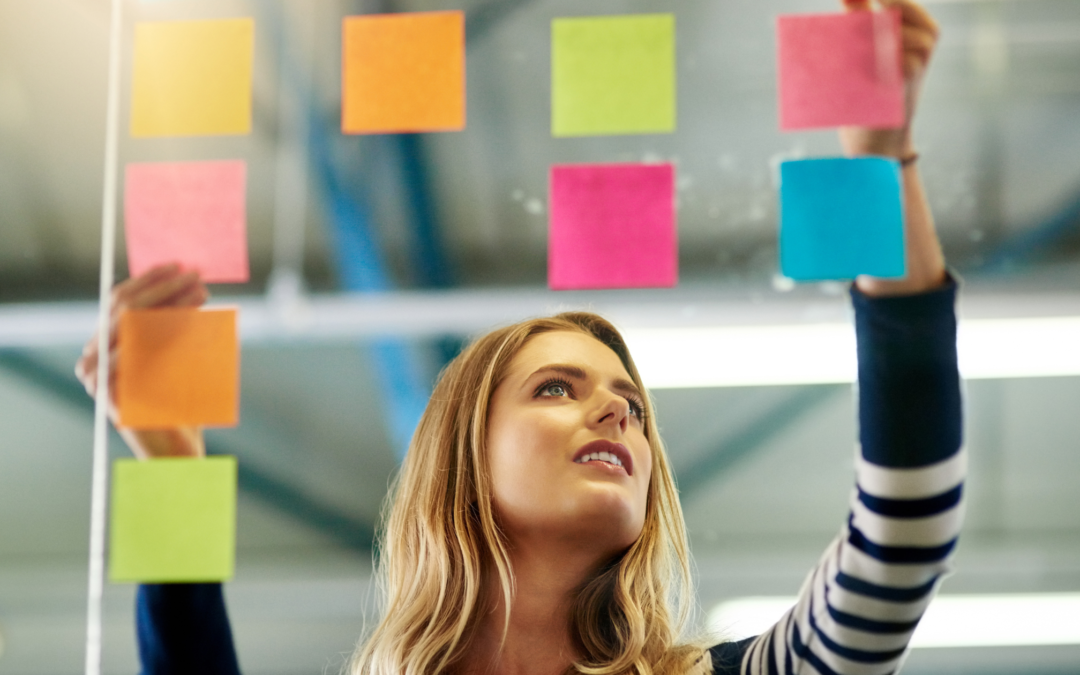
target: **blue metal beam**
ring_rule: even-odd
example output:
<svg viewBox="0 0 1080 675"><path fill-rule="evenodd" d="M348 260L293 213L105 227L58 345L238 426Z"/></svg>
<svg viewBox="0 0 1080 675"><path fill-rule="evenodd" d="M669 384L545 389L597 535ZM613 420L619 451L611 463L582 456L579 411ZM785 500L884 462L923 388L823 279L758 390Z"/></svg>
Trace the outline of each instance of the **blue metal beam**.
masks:
<svg viewBox="0 0 1080 675"><path fill-rule="evenodd" d="M395 285L386 267L382 251L377 241L368 200L360 185L345 185L344 173L334 161L333 144L336 132L320 112L313 93L300 76L289 48L280 7L270 2L266 12L282 69L281 86L290 86L301 103L311 170L320 188L319 193L325 201L331 245L342 288L349 291L370 293L391 290ZM401 340L388 338L369 342L369 353L381 390L385 393L390 433L399 457L403 457L430 394L430 377L426 376L416 346Z"/></svg>
<svg viewBox="0 0 1080 675"><path fill-rule="evenodd" d="M403 183L413 235L414 253L412 258L416 280L419 286L427 288L446 288L453 285L453 277L441 234L424 138L417 134L397 134L395 138L399 156Z"/></svg>
<svg viewBox="0 0 1080 675"><path fill-rule="evenodd" d="M1008 271L1011 266L1025 263L1035 256L1046 251L1056 244L1071 236L1076 236L1080 231L1080 190L1058 212L1041 223L1007 239L988 255L984 263L975 268L979 272L997 272Z"/></svg>

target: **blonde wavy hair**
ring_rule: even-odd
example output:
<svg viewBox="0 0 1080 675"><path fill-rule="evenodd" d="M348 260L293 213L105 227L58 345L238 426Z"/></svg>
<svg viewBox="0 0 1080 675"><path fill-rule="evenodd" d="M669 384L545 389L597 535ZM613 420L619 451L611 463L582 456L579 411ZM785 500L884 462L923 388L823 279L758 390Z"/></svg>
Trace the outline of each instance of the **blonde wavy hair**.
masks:
<svg viewBox="0 0 1080 675"><path fill-rule="evenodd" d="M615 327L596 314L576 312L531 320L495 330L471 344L442 373L417 428L383 515L376 574L382 596L382 618L370 636L356 651L349 666L350 675L433 675L452 671L471 643L479 617L485 613L484 584L498 582L505 608L504 639L514 596L515 580L507 543L493 508L491 476L486 448L486 434L491 397L515 356L532 337L546 332L567 331L588 334L614 350L639 390L646 391L623 339ZM587 675L667 675L711 668L701 645L679 642L692 612L691 570L685 525L674 478L655 424L652 401L645 400L644 430L653 458L643 530L635 543L583 583L572 606L571 630L582 658L569 670Z"/></svg>

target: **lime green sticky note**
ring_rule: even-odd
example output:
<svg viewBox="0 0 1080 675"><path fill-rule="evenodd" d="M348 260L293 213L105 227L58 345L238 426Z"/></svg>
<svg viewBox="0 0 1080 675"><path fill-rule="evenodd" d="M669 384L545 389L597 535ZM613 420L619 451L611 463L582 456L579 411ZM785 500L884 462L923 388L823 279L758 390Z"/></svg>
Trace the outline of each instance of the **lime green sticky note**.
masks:
<svg viewBox="0 0 1080 675"><path fill-rule="evenodd" d="M156 583L222 581L233 577L235 562L237 464L235 458L222 456L202 459L168 458L140 461L131 459L117 460L113 467L110 555L110 580Z"/></svg>
<svg viewBox="0 0 1080 675"><path fill-rule="evenodd" d="M555 137L674 132L676 125L675 20L671 14L634 15L555 19L552 23L552 132Z"/></svg>

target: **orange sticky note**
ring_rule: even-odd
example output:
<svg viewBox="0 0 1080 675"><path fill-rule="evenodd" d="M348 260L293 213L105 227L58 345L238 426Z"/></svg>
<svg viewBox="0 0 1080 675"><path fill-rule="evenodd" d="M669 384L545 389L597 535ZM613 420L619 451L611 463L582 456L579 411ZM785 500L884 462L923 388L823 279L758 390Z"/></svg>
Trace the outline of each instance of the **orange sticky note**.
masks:
<svg viewBox="0 0 1080 675"><path fill-rule="evenodd" d="M342 131L348 134L365 134L462 130L465 125L465 49L464 14L460 11L420 12L345 17L343 25Z"/></svg>
<svg viewBox="0 0 1080 675"><path fill-rule="evenodd" d="M180 426L237 426L239 416L239 348L237 328L237 309L173 309L128 310L119 317L119 350L116 392L120 426L135 428L162 428Z"/></svg>
<svg viewBox="0 0 1080 675"><path fill-rule="evenodd" d="M248 134L251 129L252 105L252 79L254 55L254 20L246 18L217 20L149 22L136 24L132 78L131 133L132 137L155 137Z"/></svg>

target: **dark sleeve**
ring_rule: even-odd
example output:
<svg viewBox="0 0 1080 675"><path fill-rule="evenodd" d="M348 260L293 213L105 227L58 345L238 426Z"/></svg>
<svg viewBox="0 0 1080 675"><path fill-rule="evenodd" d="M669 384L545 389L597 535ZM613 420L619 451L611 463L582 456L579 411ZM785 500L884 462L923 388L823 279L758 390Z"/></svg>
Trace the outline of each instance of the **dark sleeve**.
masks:
<svg viewBox="0 0 1080 675"><path fill-rule="evenodd" d="M837 675L885 675L897 672L903 662L912 634L950 566L962 523L962 488L966 470L966 452L962 447L960 386L956 356L955 282L951 278L943 287L919 295L890 298L871 298L852 288L858 346L860 450L855 462L857 485L851 496L849 515L839 534L806 581L795 605L770 629L752 641L742 656L742 671L748 675L771 675L775 673L827 673ZM716 668L716 675L735 674Z"/></svg>
<svg viewBox="0 0 1080 675"><path fill-rule="evenodd" d="M712 671L713 675L739 675L741 662L746 651L755 638L751 637L735 642L726 642L710 648L709 653L712 659L713 667Z"/></svg>
<svg viewBox="0 0 1080 675"><path fill-rule="evenodd" d="M137 595L137 636L143 675L239 675L239 669L226 610L221 584L154 584L140 585Z"/></svg>
<svg viewBox="0 0 1080 675"><path fill-rule="evenodd" d="M929 465L950 457L962 446L960 385L957 366L955 302L957 285L951 277L943 288L916 295L891 298L871 298L852 288L858 346L860 439L863 458L879 467L912 468Z"/></svg>

